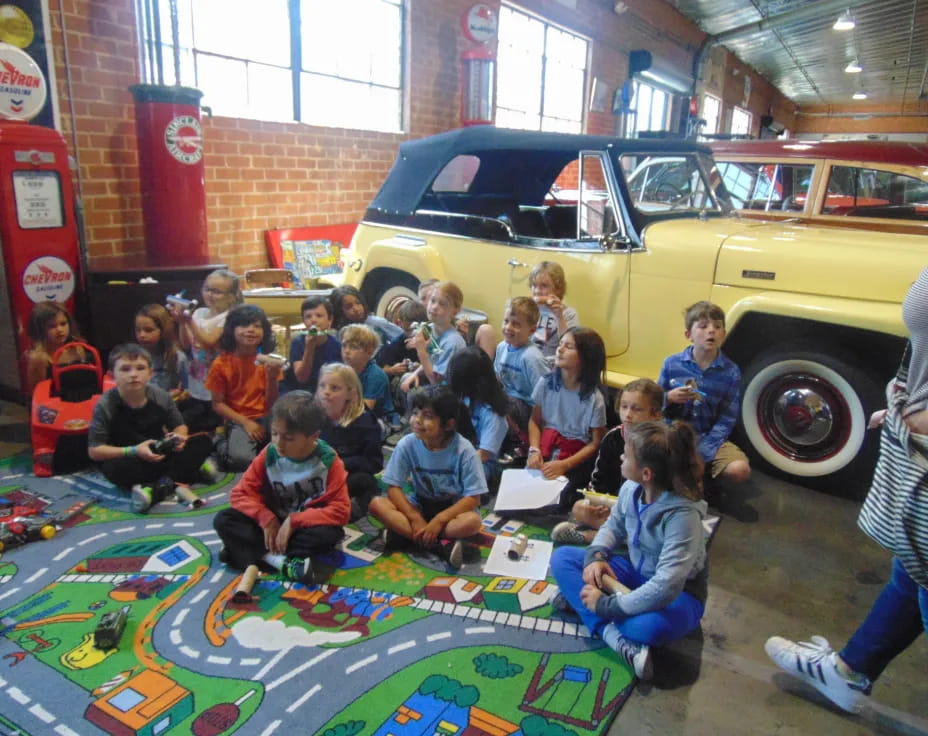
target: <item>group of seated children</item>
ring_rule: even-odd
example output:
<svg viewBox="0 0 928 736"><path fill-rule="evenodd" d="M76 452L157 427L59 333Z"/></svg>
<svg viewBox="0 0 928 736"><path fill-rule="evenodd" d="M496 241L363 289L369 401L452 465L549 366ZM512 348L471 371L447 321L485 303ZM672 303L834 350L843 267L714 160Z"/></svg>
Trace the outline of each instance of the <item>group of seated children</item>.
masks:
<svg viewBox="0 0 928 736"><path fill-rule="evenodd" d="M301 305L306 333L293 338L287 372L280 361L260 359L275 350L269 319L259 307L243 305L237 277L226 270L212 273L203 286L204 306L191 312L148 305L136 316L136 344L117 346L109 357L116 385L97 405L90 432L90 455L113 483L131 490L136 509L143 511L180 483L213 473L211 430L221 425L217 458L226 469L246 471L231 493L232 508L218 513L214 525L224 544L222 558L235 567L268 564L293 582L314 581L312 558L341 540L343 525L367 513L383 522L385 547L415 544L437 550L456 568L466 556L464 541L481 531L480 500L498 480L500 456L505 443L548 479L566 477L558 511L571 517L553 528L553 540L590 548L559 548L551 564L562 594L555 603L578 614L587 627L646 677L651 666L647 647L680 637L699 624L706 592L703 475L745 481L751 472L745 455L728 440L738 409L740 373L720 351L725 337L724 312L709 302L694 303L684 314L685 335L692 345L666 359L657 382L643 379L628 384L615 405L621 424L607 433L606 406L600 388L607 356L602 338L565 305L566 283L562 267L547 260L533 267L529 281L533 296L508 300L498 346L493 328L481 326L471 347L454 322L464 297L453 282L423 283L422 301L405 304L394 324L370 314L361 294L352 287L338 287L329 298L311 297ZM66 312L54 310L37 317L29 375L46 373L50 354L77 334ZM394 398L404 399L411 432L398 442L382 475L387 494L379 496L383 426L397 423ZM582 498L580 491L591 485L595 491L617 497L610 507ZM627 542L625 557L616 553Z"/></svg>

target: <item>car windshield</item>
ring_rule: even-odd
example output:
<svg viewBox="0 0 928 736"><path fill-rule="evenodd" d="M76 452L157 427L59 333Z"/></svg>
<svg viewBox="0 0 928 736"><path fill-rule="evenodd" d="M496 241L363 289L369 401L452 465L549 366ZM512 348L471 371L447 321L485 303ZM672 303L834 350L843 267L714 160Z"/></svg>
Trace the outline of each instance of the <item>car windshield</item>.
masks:
<svg viewBox="0 0 928 736"><path fill-rule="evenodd" d="M698 154L653 155L640 153L620 155L620 167L626 178L632 203L641 213L649 216L670 213L727 213L731 211L731 203L721 177L711 157Z"/></svg>

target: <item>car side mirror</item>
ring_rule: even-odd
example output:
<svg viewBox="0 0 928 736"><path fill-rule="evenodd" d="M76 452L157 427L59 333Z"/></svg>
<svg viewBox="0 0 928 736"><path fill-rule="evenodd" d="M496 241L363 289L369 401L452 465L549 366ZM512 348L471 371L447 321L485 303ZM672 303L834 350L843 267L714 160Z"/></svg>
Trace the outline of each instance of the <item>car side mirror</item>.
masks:
<svg viewBox="0 0 928 736"><path fill-rule="evenodd" d="M618 233L607 233L599 237L600 246L603 251L608 252L619 250L627 250L629 243L629 238Z"/></svg>

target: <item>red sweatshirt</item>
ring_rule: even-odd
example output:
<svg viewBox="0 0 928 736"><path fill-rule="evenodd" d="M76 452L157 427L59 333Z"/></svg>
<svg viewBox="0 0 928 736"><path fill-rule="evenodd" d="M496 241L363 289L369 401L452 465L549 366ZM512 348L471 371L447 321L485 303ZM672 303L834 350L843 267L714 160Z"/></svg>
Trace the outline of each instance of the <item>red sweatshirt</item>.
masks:
<svg viewBox="0 0 928 736"><path fill-rule="evenodd" d="M312 526L329 525L343 526L350 521L350 501L347 488L347 475L342 461L328 444L320 440L312 454L304 461L294 461L280 456L272 443L261 451L245 472L231 493L231 506L253 519L263 528L274 518L282 523L289 515L293 529Z"/></svg>

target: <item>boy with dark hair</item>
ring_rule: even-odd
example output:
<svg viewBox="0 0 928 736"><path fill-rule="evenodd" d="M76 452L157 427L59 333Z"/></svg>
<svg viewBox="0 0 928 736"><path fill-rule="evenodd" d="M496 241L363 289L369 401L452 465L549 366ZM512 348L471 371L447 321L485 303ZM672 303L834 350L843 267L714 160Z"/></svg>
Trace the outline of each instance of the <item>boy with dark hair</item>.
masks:
<svg viewBox="0 0 928 736"><path fill-rule="evenodd" d="M331 330L334 317L333 307L329 299L323 296L309 296L301 304L302 319L307 331L294 337L291 342L289 359L290 367L287 371L283 387L287 391L300 389L315 393L318 381L319 370L324 364L341 361L341 345Z"/></svg>
<svg viewBox="0 0 928 736"><path fill-rule="evenodd" d="M176 481L195 482L212 471L205 463L212 449L210 437L202 435L187 439L188 431L181 415L169 393L151 383L152 365L150 354L139 345L130 343L116 346L109 354L109 367L117 386L106 392L95 406L88 437L88 454L91 460L101 463L101 471L110 482L124 489L131 489L132 509L141 514L174 490Z"/></svg>
<svg viewBox="0 0 928 736"><path fill-rule="evenodd" d="M691 423L699 435L699 453L712 479L722 478L739 483L747 481L751 473L748 458L737 446L728 439L735 425L739 411L741 374L738 367L720 351L726 336L724 310L709 301L700 301L690 306L685 312L685 336L692 344L681 352L665 359L658 381L665 392L665 414L668 419L680 419Z"/></svg>
<svg viewBox="0 0 928 736"><path fill-rule="evenodd" d="M346 472L342 461L331 447L319 438L327 421L325 412L307 391L298 390L286 394L273 405L271 427L271 443L260 452L231 492L231 507L220 511L214 519L214 527L224 545L219 558L234 568L243 570L250 565L262 562L280 571L284 579L309 585L314 583L312 556L329 551L344 537L343 525L349 523L350 507Z"/></svg>
<svg viewBox="0 0 928 736"><path fill-rule="evenodd" d="M423 324L428 320L426 306L419 301L410 299L403 303L398 310L394 323L402 329L403 333L381 347L376 356L376 363L381 366L388 378L395 408L401 413L406 407L407 397L401 387L405 377L418 367L418 357L415 349L407 347L407 342L413 335L412 325L416 323Z"/></svg>

